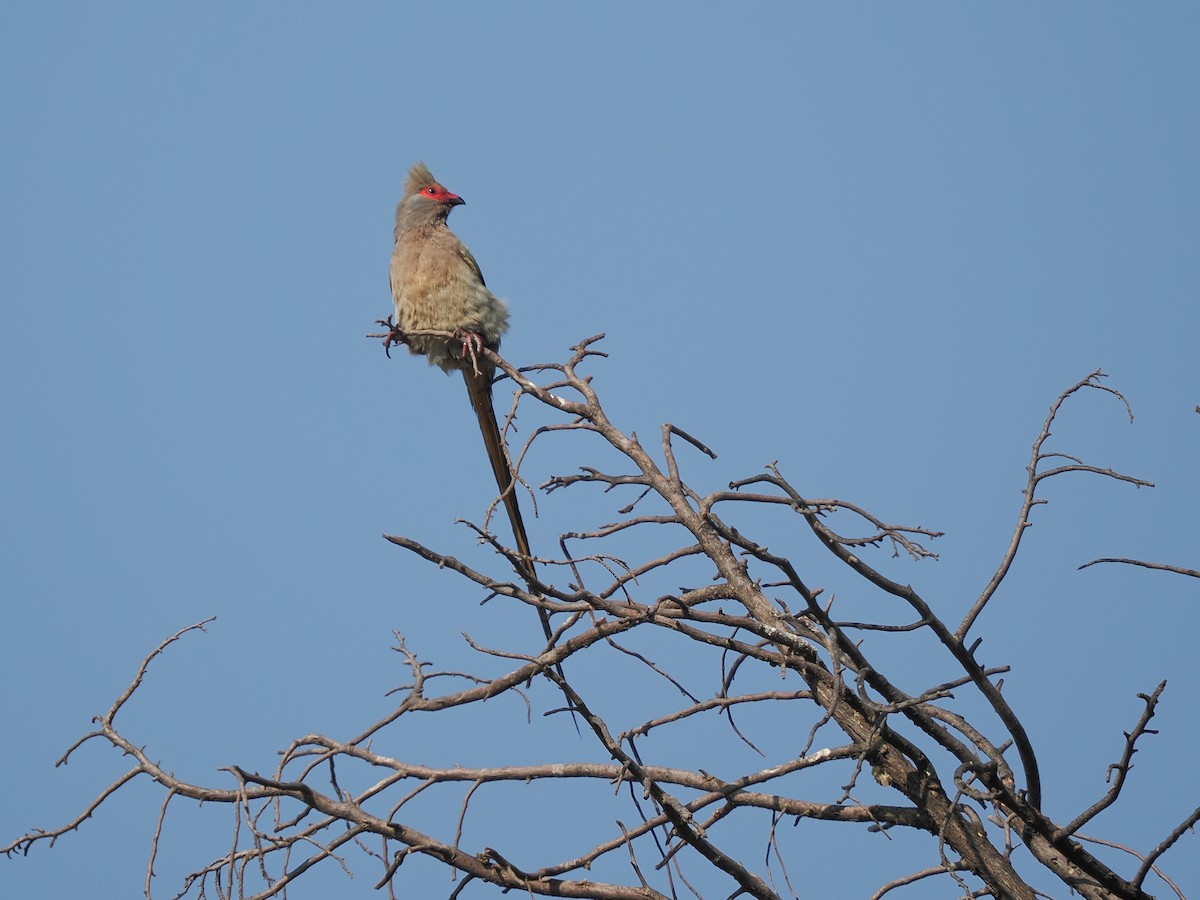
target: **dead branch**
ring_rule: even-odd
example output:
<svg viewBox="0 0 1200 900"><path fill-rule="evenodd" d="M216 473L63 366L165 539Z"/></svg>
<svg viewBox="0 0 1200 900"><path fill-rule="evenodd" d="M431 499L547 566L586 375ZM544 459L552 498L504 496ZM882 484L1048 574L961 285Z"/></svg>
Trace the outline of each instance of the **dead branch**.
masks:
<svg viewBox="0 0 1200 900"><path fill-rule="evenodd" d="M716 456L704 439L668 423L649 449L611 420L585 368L602 357L597 334L573 347L567 361L516 368L485 347L479 350L515 388L502 435L514 435L519 411L532 423L513 468L528 467L534 443L584 441L606 459L543 478L540 492L557 499L592 490L620 504L609 521L581 522L538 553L536 578L523 575L529 561L489 530L489 506L479 527L465 522L487 557L478 565L399 534L384 537L408 553L401 565L432 564L485 602L537 607L554 620L549 638L533 632L523 644L446 620L462 637L468 663L433 666L395 634L405 684L379 687L389 710L346 741L315 733L296 738L267 766L225 764L222 786L186 783L115 724L158 656L196 624L174 634L149 653L112 705L59 762L95 739L119 749L133 763L64 826L25 833L2 850L10 857L78 829L113 794L143 774L164 788L144 879L148 900L167 827L166 808L182 796L234 814L229 841L203 854L177 896L277 897L322 862L352 872L364 859L391 896L404 895L405 860L415 854L461 875L452 898L476 882L527 895L598 898L671 897L715 883L727 896L780 897L776 873L793 896L783 818L831 822L881 835L902 827L928 836L930 866L884 883L875 898L938 875L949 876L963 894L1032 900L1037 896L1021 868L1039 867L1088 900L1146 900L1142 882L1158 862L1200 819L1198 808L1146 855L1122 847L1139 862L1128 879L1078 843L1117 844L1077 833L1119 799L1165 684L1147 696L1102 798L1064 825L1041 811L1038 757L1018 711L1001 692L1001 675L1022 678L1020 668L978 660L979 639L965 641L1013 566L1043 481L1076 471L1143 487L1152 483L1045 448L1065 401L1088 388L1129 403L1094 372L1058 396L1035 439L1016 527L997 569L956 628L938 616L945 598L928 597L890 569L937 557L928 547L942 532L919 525L900 525L844 498L808 499L776 466L706 494L685 470ZM501 788L569 785L631 809L598 836L556 858L502 830L471 847L485 805ZM546 759L515 764L498 756L487 766L408 760L380 751L413 745L431 715L483 716L485 706L545 740ZM948 671L921 684L878 649L920 630L933 635ZM662 737L703 728L707 740L736 748L720 775L661 756ZM561 716L534 716L542 686L564 696L588 728L563 751L554 744ZM739 856L734 840L750 810L771 811L762 863ZM873 621L858 613L833 618L831 598L864 595L893 598L899 613ZM806 527L766 537L747 525L742 512L767 507L795 514ZM837 564L838 583L817 588L804 579L810 548ZM422 821L422 806L439 805L457 811L450 826ZM1198 576L1192 569L1104 557L1085 564L1122 563ZM889 803L867 802L867 790L888 792ZM651 705L634 715L629 697ZM676 455L680 440L699 453ZM407 337L390 329L389 345Z"/></svg>
<svg viewBox="0 0 1200 900"><path fill-rule="evenodd" d="M1142 735L1158 733L1148 727L1153 716L1160 697L1166 685L1166 680L1160 682L1150 695L1138 694L1145 704L1143 711L1133 729L1125 734L1125 745L1120 759L1109 767L1108 776L1111 786L1104 796L1059 831L1056 836L1058 839L1075 833L1101 812L1116 802L1124 786L1126 778L1132 766L1132 757L1137 752L1136 743Z"/></svg>
<svg viewBox="0 0 1200 900"><path fill-rule="evenodd" d="M1131 565L1151 569L1166 571L1191 577L1200 578L1200 571L1173 565L1125 558L1099 558L1078 566L1079 571L1094 565L1106 563Z"/></svg>

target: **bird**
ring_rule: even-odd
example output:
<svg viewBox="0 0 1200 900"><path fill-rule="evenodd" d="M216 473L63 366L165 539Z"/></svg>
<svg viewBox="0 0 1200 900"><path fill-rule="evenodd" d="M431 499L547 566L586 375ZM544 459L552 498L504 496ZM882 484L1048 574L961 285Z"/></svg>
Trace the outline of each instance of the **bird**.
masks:
<svg viewBox="0 0 1200 900"><path fill-rule="evenodd" d="M515 479L500 433L492 399L493 364L479 352L484 347L496 352L509 323L508 305L489 290L474 255L446 224L449 212L466 201L445 188L421 161L409 170L396 212L390 279L395 308L395 327L410 350L447 372L461 371L488 457L516 541L518 572L532 593L538 593L533 557L518 502ZM553 640L548 613L539 607L538 612L548 644ZM439 331L454 334L453 338L415 334L420 331Z"/></svg>

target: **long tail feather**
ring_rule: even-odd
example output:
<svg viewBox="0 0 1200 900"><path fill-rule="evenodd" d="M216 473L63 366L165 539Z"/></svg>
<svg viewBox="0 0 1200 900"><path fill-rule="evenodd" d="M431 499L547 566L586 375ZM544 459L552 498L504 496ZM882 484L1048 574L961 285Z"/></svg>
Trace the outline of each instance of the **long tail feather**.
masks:
<svg viewBox="0 0 1200 900"><path fill-rule="evenodd" d="M487 374L477 372L470 368L462 368L463 375L472 407L475 411L487 454L511 525L519 557L519 570L531 593L538 593L535 584L536 578L531 550L519 506L515 481L500 434L492 400L491 380ZM547 613L544 609L538 608L539 617L548 643L552 638L552 631Z"/></svg>

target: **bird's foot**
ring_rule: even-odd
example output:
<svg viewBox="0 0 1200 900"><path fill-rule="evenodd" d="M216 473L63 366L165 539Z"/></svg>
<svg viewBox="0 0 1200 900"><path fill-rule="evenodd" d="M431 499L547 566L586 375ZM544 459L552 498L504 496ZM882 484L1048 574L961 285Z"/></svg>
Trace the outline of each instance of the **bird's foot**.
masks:
<svg viewBox="0 0 1200 900"><path fill-rule="evenodd" d="M382 336L382 342L385 350L385 354L390 358L390 347L393 345L406 344L408 339L406 335L399 325L393 321L393 316L390 315L385 319L376 320L376 324L388 329L387 333Z"/></svg>
<svg viewBox="0 0 1200 900"><path fill-rule="evenodd" d="M478 362L478 354L483 350L484 342L480 334L462 329L458 329L455 333L456 338L460 339L462 343L462 359L470 359L473 371L477 375L481 374Z"/></svg>

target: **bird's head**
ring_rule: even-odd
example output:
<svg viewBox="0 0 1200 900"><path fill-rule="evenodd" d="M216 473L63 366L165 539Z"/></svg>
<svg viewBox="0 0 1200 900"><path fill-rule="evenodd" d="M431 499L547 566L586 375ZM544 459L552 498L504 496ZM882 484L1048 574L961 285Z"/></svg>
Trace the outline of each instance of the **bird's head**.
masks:
<svg viewBox="0 0 1200 900"><path fill-rule="evenodd" d="M450 209L465 202L462 198L448 190L436 180L424 162L418 162L410 170L405 184L404 197L405 201L413 201L414 206L440 207L444 209L443 215L447 215Z"/></svg>

